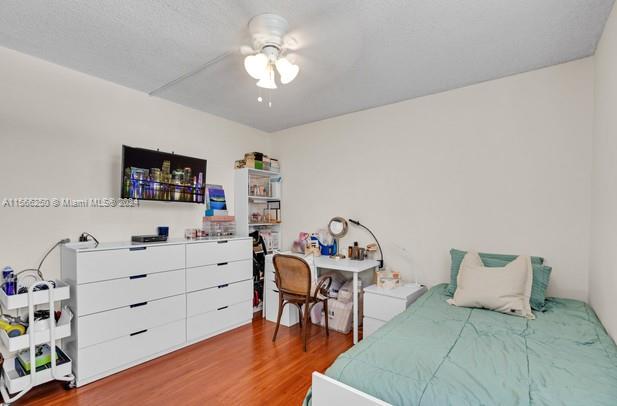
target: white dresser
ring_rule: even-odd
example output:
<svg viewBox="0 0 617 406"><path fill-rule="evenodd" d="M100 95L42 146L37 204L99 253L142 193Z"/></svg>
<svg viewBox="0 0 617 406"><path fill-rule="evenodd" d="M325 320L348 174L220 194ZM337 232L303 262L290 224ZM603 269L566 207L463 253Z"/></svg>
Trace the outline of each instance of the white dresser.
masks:
<svg viewBox="0 0 617 406"><path fill-rule="evenodd" d="M66 340L66 351L72 359L78 387L85 384L249 322L252 318L252 246L250 237L193 241L182 240L151 244L101 244L95 247L91 244L66 244L62 251L62 277L71 287L71 307L74 313L72 338Z"/></svg>
<svg viewBox="0 0 617 406"><path fill-rule="evenodd" d="M388 289L380 288L375 285L368 286L364 290L364 301L363 338L368 337L388 321L405 310L422 295L428 290L425 286L412 284L392 289Z"/></svg>

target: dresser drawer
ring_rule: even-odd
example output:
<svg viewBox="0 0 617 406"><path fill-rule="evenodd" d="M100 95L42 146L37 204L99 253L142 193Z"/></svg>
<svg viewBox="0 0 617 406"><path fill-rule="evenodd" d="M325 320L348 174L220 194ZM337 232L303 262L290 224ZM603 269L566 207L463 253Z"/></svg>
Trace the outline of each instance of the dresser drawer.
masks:
<svg viewBox="0 0 617 406"><path fill-rule="evenodd" d="M185 293L185 269L151 274L136 275L132 277L81 285L77 286L77 302L78 316L124 307L129 305Z"/></svg>
<svg viewBox="0 0 617 406"><path fill-rule="evenodd" d="M365 292L364 297L364 316L384 321L389 320L398 314L406 310L407 306L406 300Z"/></svg>
<svg viewBox="0 0 617 406"><path fill-rule="evenodd" d="M129 306L90 315L79 317L77 325L78 329L79 348L82 348L108 341L116 338L128 335L133 332L160 326L186 317L186 295L181 295L145 302L137 303Z"/></svg>
<svg viewBox="0 0 617 406"><path fill-rule="evenodd" d="M145 330L137 330L132 333L110 341L78 350L77 374L80 380L84 380L111 370L126 367L133 363L142 359L181 345L186 343L185 320L180 320L161 326Z"/></svg>
<svg viewBox="0 0 617 406"><path fill-rule="evenodd" d="M245 260L250 260L252 256L252 239L244 240L226 240L198 243L191 243L186 245L186 267L194 267L216 264L226 262Z"/></svg>
<svg viewBox="0 0 617 406"><path fill-rule="evenodd" d="M214 335L216 333L242 323L249 323L252 319L252 301L249 300L244 302L229 306L223 309L216 310L187 318L187 339L189 342Z"/></svg>
<svg viewBox="0 0 617 406"><path fill-rule="evenodd" d="M227 262L211 265L187 269L187 279L186 290L190 292L236 282L249 279L252 279L252 262L248 260L233 262Z"/></svg>
<svg viewBox="0 0 617 406"><path fill-rule="evenodd" d="M362 327L363 325L363 339L371 335L378 329L386 323L385 321L375 319L368 317L364 317Z"/></svg>
<svg viewBox="0 0 617 406"><path fill-rule="evenodd" d="M253 289L253 280L246 280L246 281L227 284L212 288L199 291L193 292L187 294L187 305L186 307L187 317L216 310L223 307L232 305L252 299Z"/></svg>
<svg viewBox="0 0 617 406"><path fill-rule="evenodd" d="M181 269L185 267L185 248L184 244L174 245L139 247L81 253L77 254L77 283L80 284L127 277L138 274L147 274L165 271Z"/></svg>

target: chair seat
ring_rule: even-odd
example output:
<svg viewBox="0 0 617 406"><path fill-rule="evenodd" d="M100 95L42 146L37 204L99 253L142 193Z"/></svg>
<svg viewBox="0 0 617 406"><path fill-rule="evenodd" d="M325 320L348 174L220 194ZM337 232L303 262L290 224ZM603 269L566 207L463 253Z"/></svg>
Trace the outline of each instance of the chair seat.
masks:
<svg viewBox="0 0 617 406"><path fill-rule="evenodd" d="M302 304L307 302L308 300L308 303L313 303L318 302L324 300L324 298L317 298L313 296L305 296L293 294L285 292L282 293L283 297L283 301L284 300L291 302L297 302Z"/></svg>

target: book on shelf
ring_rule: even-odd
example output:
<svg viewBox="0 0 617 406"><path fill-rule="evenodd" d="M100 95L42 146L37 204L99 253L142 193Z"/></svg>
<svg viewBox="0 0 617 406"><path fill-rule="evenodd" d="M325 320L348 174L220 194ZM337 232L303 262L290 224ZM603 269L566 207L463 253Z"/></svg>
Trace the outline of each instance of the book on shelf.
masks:
<svg viewBox="0 0 617 406"><path fill-rule="evenodd" d="M206 184L206 196L207 206L214 216L224 216L228 214L226 202L225 193L222 185Z"/></svg>

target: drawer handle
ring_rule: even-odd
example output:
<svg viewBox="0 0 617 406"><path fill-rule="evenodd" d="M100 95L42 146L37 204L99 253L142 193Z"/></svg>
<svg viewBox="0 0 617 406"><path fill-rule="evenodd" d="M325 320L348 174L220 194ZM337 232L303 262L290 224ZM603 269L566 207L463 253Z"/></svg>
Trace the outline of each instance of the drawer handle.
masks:
<svg viewBox="0 0 617 406"><path fill-rule="evenodd" d="M228 240L220 240L222 241L217 241L217 244L223 244L228 243Z"/></svg>
<svg viewBox="0 0 617 406"><path fill-rule="evenodd" d="M129 277L130 280L137 279L146 278L147 276L147 274L142 274L138 275L134 275Z"/></svg>
<svg viewBox="0 0 617 406"><path fill-rule="evenodd" d="M217 311L223 310L229 307L227 306L222 306L224 307L217 308Z"/></svg>
<svg viewBox="0 0 617 406"><path fill-rule="evenodd" d="M218 288L221 289L219 288L224 288L229 286L229 284L222 284L224 285L219 285Z"/></svg>
<svg viewBox="0 0 617 406"><path fill-rule="evenodd" d="M134 336L144 333L148 331L147 329L143 329L145 330L141 330L130 334L131 337Z"/></svg>
<svg viewBox="0 0 617 406"><path fill-rule="evenodd" d="M147 247L143 246L145 247L135 247L129 248L129 251L142 251L147 249Z"/></svg>
<svg viewBox="0 0 617 406"><path fill-rule="evenodd" d="M217 263L217 266L223 266L228 265L228 262L220 262L222 263Z"/></svg>
<svg viewBox="0 0 617 406"><path fill-rule="evenodd" d="M139 302L141 303L132 304L131 303L130 308L134 308L144 306L148 304L148 302Z"/></svg>

